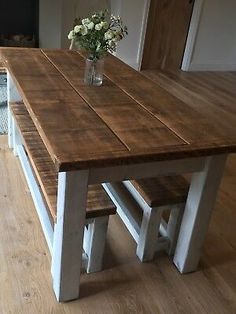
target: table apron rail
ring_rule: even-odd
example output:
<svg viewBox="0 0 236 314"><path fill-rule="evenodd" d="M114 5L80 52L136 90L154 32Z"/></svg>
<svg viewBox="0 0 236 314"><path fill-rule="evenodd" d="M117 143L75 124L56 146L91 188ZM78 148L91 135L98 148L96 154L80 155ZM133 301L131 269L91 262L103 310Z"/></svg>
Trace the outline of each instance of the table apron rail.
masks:
<svg viewBox="0 0 236 314"><path fill-rule="evenodd" d="M207 159L212 157L200 157L196 158L192 158L176 160L165 161L161 161L149 163L142 163L134 165L124 165L113 167L91 169L89 173L89 184L101 183L105 182L126 181L126 180L143 178L154 177L164 175L174 175L186 173L201 172L204 168Z"/></svg>

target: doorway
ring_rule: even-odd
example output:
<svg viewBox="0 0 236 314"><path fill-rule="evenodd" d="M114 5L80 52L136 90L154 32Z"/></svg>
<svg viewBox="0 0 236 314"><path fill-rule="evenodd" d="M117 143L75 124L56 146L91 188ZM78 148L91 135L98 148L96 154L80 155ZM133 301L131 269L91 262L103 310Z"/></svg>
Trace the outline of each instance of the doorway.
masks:
<svg viewBox="0 0 236 314"><path fill-rule="evenodd" d="M194 4L194 0L151 0L147 24L146 35L145 37L143 55L141 65L141 70L147 69L176 70L181 68L182 61L187 37L192 14Z"/></svg>

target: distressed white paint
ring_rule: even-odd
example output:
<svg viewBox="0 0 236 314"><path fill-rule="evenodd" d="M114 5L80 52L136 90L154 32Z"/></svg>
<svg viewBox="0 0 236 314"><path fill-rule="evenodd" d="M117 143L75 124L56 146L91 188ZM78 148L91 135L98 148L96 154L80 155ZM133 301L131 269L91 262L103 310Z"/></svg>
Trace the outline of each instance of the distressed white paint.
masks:
<svg viewBox="0 0 236 314"><path fill-rule="evenodd" d="M22 168L24 173L35 205L38 215L43 231L49 250L52 254L53 229L50 220L48 216L48 213L46 208L38 185L27 157L24 149L22 145L18 145L17 148L18 155L21 163Z"/></svg>
<svg viewBox="0 0 236 314"><path fill-rule="evenodd" d="M8 144L9 148L13 148L13 141L12 118L11 113L9 108L10 102L14 102L21 101L22 99L9 72L8 70L7 72L7 91L8 109Z"/></svg>
<svg viewBox="0 0 236 314"><path fill-rule="evenodd" d="M94 219L93 223L88 224L86 234L86 242L84 246L85 248L86 246L86 253L88 257L87 269L87 273L97 272L102 270L102 266L105 246L107 230L109 216L101 216L103 217L98 217Z"/></svg>
<svg viewBox="0 0 236 314"><path fill-rule="evenodd" d="M137 209L139 212L142 210L137 208L137 205L127 191L127 190L122 188L122 183L106 183L102 185L115 205L117 209L117 212L120 217L129 231L136 242L138 242L140 230L141 220L136 213L137 213Z"/></svg>
<svg viewBox="0 0 236 314"><path fill-rule="evenodd" d="M208 227L217 192L221 179L226 159L226 155L218 155L206 158L206 162L203 171L194 174L192 177L190 188L186 204L181 226L178 240L174 257L174 262L181 273L185 273L195 271L198 265L202 247Z"/></svg>
<svg viewBox="0 0 236 314"><path fill-rule="evenodd" d="M144 199L138 192L130 181L124 181L123 183L132 195L136 201L142 209L144 213L142 221L140 236L138 244L137 253L141 261L147 261L152 259L154 255L155 251L155 245L152 245L157 237L156 230L160 232L161 235L169 239L170 246L168 250L168 254L172 255L175 249L179 230L182 218L183 212L183 204L170 204L165 206L154 208L149 207ZM162 212L166 209L170 210L170 216L167 224L161 217ZM156 224L156 229L153 226L153 223ZM158 248L156 246L156 251Z"/></svg>
<svg viewBox="0 0 236 314"><path fill-rule="evenodd" d="M165 209L175 209L175 204L171 204L167 206L162 206L154 208L149 207L145 200L140 195L130 182L126 181L127 182L106 183L102 184L117 208L117 212L120 217L137 244L136 254L142 262L152 260L156 252L165 249L168 253L171 246L172 249L175 244L176 239L173 237L178 235L176 229L179 229L179 220L174 223L174 217L178 215L173 215L172 220L172 224L169 228L169 233L167 230L168 228L161 217L162 213ZM161 238L157 235L161 227L162 235ZM174 230L173 230L175 226L177 228ZM173 239L175 242L171 243Z"/></svg>
<svg viewBox="0 0 236 314"><path fill-rule="evenodd" d="M162 175L173 175L193 172L200 171L203 169L205 162L205 157L199 157L197 158L181 159L177 160L161 161L145 163L125 165L120 166L110 167L99 169L100 168L91 169L89 175L89 184L93 184L103 182L127 181L129 179L133 179L154 177Z"/></svg>
<svg viewBox="0 0 236 314"><path fill-rule="evenodd" d="M75 171L71 172L61 172L58 176L57 219L54 229L53 249L52 260L52 266L51 270L53 279L53 286L56 297L58 301L66 301L78 298L79 296L80 277L82 257L83 238L83 234L85 222L86 206L88 182L88 171Z"/></svg>
<svg viewBox="0 0 236 314"><path fill-rule="evenodd" d="M155 252L156 252L157 248L157 243L159 228L161 220L162 210L161 208L151 208L147 206L144 207L143 210L142 222L139 236L139 240L137 244L137 248L136 253L139 258L142 262L149 261L153 260Z"/></svg>
<svg viewBox="0 0 236 314"><path fill-rule="evenodd" d="M167 226L166 227L166 235L169 239L170 241L170 245L168 253L170 256L174 254L179 233L180 228L182 221L185 204L180 204L173 206L171 209L170 215Z"/></svg>
<svg viewBox="0 0 236 314"><path fill-rule="evenodd" d="M14 119L14 117L12 117L12 141L13 151L15 156L18 156L17 146L21 144L21 139L18 128Z"/></svg>

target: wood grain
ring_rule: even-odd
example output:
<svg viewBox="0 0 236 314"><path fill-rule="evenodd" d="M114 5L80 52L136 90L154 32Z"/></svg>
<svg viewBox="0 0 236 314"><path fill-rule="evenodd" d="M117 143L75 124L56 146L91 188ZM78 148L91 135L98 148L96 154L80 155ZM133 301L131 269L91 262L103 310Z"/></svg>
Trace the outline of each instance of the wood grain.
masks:
<svg viewBox="0 0 236 314"><path fill-rule="evenodd" d="M177 135L188 143L187 149L197 150L201 147L212 146L220 146L224 143L231 143L235 141L235 128L236 116L231 114L233 104L229 104L224 110L213 103L211 106L197 106L190 101L186 103L181 100L170 93L155 82L147 79L141 74L127 66L121 61L119 61L112 56L107 59L106 75L120 87L124 91L150 112Z"/></svg>
<svg viewBox="0 0 236 314"><path fill-rule="evenodd" d="M185 203L188 193L189 185L187 181L181 176L173 176L169 177L163 177L143 179L135 180L131 180L131 183L144 199L150 207L156 207L168 205L173 204Z"/></svg>
<svg viewBox="0 0 236 314"><path fill-rule="evenodd" d="M1 49L2 58L16 83L25 104L48 151L58 171L63 171L135 163L147 162L168 159L175 159L198 156L235 152L236 148L235 116L231 107L223 108L216 105L207 107L197 107L191 103L186 104L155 83L129 67L111 55L106 60L105 76L104 85L98 88L83 86L83 72L84 62L81 56L75 51L27 49Z"/></svg>
<svg viewBox="0 0 236 314"><path fill-rule="evenodd" d="M180 69L182 61L187 36L194 3L194 1L184 0L174 0L170 1L166 0L151 0L150 6L145 39L144 45L144 49L141 67L143 69L151 69L174 70Z"/></svg>
<svg viewBox="0 0 236 314"><path fill-rule="evenodd" d="M141 149L147 149L152 150L164 145L168 146L169 145L181 144L181 140L175 136L157 119L143 108L134 100L126 94L110 80L106 81L102 88L98 88L84 85L83 80L77 78L83 78L84 66L84 59L74 52L68 51L59 52L57 51L45 51L45 53L50 60L64 76L71 85L101 119L113 132L128 149L130 151L137 151ZM70 70L76 68L76 72Z"/></svg>
<svg viewBox="0 0 236 314"><path fill-rule="evenodd" d="M57 212L57 196L58 178L58 174L49 154L38 133L33 123L27 110L23 103L11 103L10 107L24 141L24 145L42 191L54 221L56 220ZM86 218L93 218L101 216L111 215L116 213L116 208L112 201L104 190L101 185L90 185L88 191L88 195L86 213Z"/></svg>

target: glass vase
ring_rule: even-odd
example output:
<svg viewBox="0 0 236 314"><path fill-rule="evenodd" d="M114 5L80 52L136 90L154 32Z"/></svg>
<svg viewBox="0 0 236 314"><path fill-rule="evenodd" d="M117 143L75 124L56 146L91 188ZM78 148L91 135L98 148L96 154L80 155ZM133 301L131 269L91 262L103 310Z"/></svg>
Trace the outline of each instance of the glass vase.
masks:
<svg viewBox="0 0 236 314"><path fill-rule="evenodd" d="M84 77L84 82L86 85L101 86L103 81L104 60L103 58L98 59L89 57L86 60L85 70Z"/></svg>

